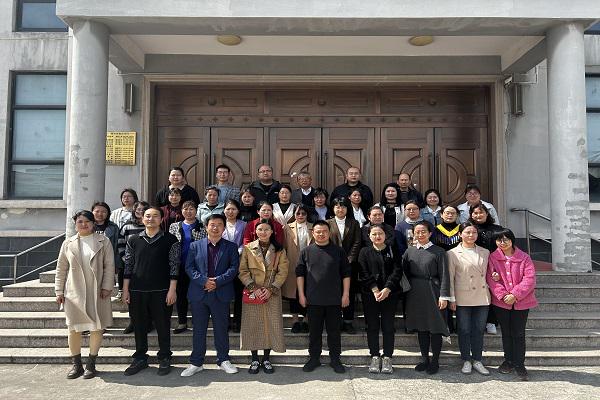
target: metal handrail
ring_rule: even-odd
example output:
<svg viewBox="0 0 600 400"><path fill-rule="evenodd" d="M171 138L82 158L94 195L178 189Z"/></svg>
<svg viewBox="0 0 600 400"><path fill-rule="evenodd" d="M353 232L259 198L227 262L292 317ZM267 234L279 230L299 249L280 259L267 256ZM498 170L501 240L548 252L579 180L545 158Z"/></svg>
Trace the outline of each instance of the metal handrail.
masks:
<svg viewBox="0 0 600 400"><path fill-rule="evenodd" d="M31 247L18 253L12 254L0 254L0 258L13 258L13 274L12 278L0 278L0 281L8 281L12 280L14 284L17 283L17 280L29 275L30 274L48 266L51 264L56 262L57 260L48 263L41 267L39 267L20 276L17 275L18 269L18 259L19 257L39 248L65 236L65 232L58 235Z"/></svg>
<svg viewBox="0 0 600 400"><path fill-rule="evenodd" d="M525 225L527 246L527 250L528 254L531 254L531 249L530 238L532 237L536 239L541 240L546 243L551 244L551 241L533 233L529 229L529 214L531 214L549 222L551 222L550 218L544 215L526 208L511 208L510 211L515 212L525 212ZM595 265L600 266L600 262L590 259L591 263ZM600 243L600 241L590 236L590 240L593 242Z"/></svg>

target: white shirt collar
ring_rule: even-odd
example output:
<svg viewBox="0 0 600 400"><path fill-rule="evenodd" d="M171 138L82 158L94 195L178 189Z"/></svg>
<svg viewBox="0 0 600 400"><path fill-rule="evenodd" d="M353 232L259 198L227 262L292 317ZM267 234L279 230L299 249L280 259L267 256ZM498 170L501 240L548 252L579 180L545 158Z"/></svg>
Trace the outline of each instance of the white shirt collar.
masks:
<svg viewBox="0 0 600 400"><path fill-rule="evenodd" d="M430 241L424 245L422 245L419 243L416 244L416 248L421 249L427 249L433 246L433 243Z"/></svg>

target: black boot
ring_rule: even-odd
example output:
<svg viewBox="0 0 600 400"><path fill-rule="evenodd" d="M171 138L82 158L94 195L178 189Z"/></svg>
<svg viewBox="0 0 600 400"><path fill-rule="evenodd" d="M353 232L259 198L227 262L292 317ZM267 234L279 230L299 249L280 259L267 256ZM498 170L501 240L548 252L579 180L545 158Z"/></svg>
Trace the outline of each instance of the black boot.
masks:
<svg viewBox="0 0 600 400"><path fill-rule="evenodd" d="M71 369L68 373L67 375L67 379L74 379L80 377L84 372L83 366L82 365L81 354L77 354L79 355L72 356L72 360L73 364Z"/></svg>
<svg viewBox="0 0 600 400"><path fill-rule="evenodd" d="M95 377L97 372L95 367L97 355L91 355L90 353L88 360L86 364L84 373L83 374L83 379L90 379L94 377Z"/></svg>

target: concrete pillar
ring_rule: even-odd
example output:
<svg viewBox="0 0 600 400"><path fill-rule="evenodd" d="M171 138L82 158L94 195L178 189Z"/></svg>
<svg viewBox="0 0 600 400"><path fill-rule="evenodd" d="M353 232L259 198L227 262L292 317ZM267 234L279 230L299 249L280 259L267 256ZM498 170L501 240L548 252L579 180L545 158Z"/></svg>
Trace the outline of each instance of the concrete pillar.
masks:
<svg viewBox="0 0 600 400"><path fill-rule="evenodd" d="M587 147L585 85L585 69L583 27L575 23L566 23L551 29L546 33L548 69L547 83L548 93L548 111L550 162L550 187L552 258L554 269L558 271L582 272L591 270L590 218L587 155Z"/></svg>
<svg viewBox="0 0 600 400"><path fill-rule="evenodd" d="M66 228L68 236L74 233L74 225L71 217L78 209L89 209L95 200L104 200L105 186L105 142L107 123L108 65L108 47L109 31L105 25L90 21L77 21L73 26L72 68L70 72L71 85L69 123L69 139L67 193L67 217Z"/></svg>

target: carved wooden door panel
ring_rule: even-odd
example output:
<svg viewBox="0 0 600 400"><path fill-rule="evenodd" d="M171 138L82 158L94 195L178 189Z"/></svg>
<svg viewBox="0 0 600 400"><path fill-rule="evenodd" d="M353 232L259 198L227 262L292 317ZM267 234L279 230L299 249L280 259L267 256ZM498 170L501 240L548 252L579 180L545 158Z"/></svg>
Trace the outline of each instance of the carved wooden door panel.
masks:
<svg viewBox="0 0 600 400"><path fill-rule="evenodd" d="M260 127L215 127L211 129L212 156L211 165L211 172L214 172L215 167L220 164L225 164L229 166L233 175L232 180L233 185L241 187L248 184L257 178L257 169L264 161L264 128ZM215 181L214 173L211 173L211 184Z"/></svg>
<svg viewBox="0 0 600 400"><path fill-rule="evenodd" d="M434 129L430 128L414 128L381 128L381 141L380 143L381 159L375 161L380 169L380 190L386 184L392 182L396 182L400 173L405 172L409 173L413 184L417 190L423 192L433 186L434 138Z"/></svg>
<svg viewBox="0 0 600 400"><path fill-rule="evenodd" d="M490 199L487 159L487 128L462 127L458 128L435 128L436 165L437 169L435 173L437 177L436 187L440 190L444 203L458 204L464 202L464 190L467 183L475 183L480 186L482 193L482 199Z"/></svg>
<svg viewBox="0 0 600 400"><path fill-rule="evenodd" d="M283 128L269 128L268 132L270 143L268 164L272 165L274 179L281 181L279 182L290 184L294 188L298 187L296 180L292 175L301 171L309 172L313 180L313 186L317 187L320 183L319 175L320 171L321 143L321 128L304 127L300 128Z"/></svg>
<svg viewBox="0 0 600 400"><path fill-rule="evenodd" d="M180 166L184 171L187 182L201 194L207 178L208 173L205 160L208 160L208 155L210 152L210 143L209 128L203 127L160 127L158 133L157 171L156 178L156 191L168 184L168 178L171 166Z"/></svg>
<svg viewBox="0 0 600 400"><path fill-rule="evenodd" d="M352 166L356 166L360 168L362 173L361 181L374 189L374 167L378 161L379 157L375 158L375 128L366 127L354 128L344 128L324 128L322 139L323 146L322 155L322 171L321 185L327 189L329 193L337 186L345 182L345 173L348 168Z"/></svg>

